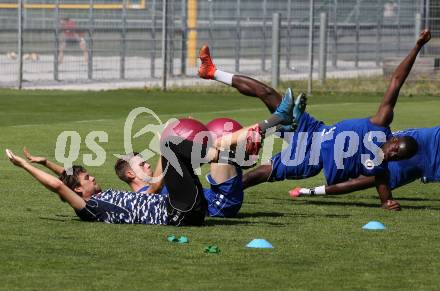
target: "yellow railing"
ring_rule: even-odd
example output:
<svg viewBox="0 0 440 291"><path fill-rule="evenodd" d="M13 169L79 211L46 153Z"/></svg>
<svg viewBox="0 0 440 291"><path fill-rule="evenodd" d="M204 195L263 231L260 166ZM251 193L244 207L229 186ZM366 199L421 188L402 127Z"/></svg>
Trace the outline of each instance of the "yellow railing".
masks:
<svg viewBox="0 0 440 291"><path fill-rule="evenodd" d="M191 67L196 67L197 51L197 0L188 0L188 18L187 22L188 28L187 53L188 52L187 56L188 62Z"/></svg>

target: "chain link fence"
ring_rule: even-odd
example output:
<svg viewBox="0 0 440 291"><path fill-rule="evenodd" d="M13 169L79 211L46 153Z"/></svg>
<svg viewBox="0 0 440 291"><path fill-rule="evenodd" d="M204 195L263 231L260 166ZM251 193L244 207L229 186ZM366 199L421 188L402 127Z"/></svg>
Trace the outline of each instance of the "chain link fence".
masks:
<svg viewBox="0 0 440 291"><path fill-rule="evenodd" d="M431 28L433 39L424 50L416 68L422 74L412 74L426 80L437 80L437 70L440 65L440 2L430 0L328 0L324 1L288 0L104 0L18 0L0 0L0 87L27 87L57 84L78 84L83 87L93 83L126 85L130 82L137 81L146 84L166 84L164 78L169 82L187 85L196 84L197 63L196 59L198 50L204 42L209 44L217 65L224 70L269 79L274 68L279 71L282 79L333 78L347 78L386 74L394 68L398 60L407 53L414 43L419 31L426 26ZM279 27L273 20L274 13L280 13ZM273 47L277 40L280 48L274 53ZM278 40L274 38L274 25L277 30Z"/></svg>

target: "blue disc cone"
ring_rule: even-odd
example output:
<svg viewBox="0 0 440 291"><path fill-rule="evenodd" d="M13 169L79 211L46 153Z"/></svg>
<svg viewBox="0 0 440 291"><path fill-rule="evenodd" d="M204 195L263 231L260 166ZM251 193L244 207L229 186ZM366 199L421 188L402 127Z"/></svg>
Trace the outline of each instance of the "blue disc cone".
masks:
<svg viewBox="0 0 440 291"><path fill-rule="evenodd" d="M363 229L370 230L384 230L387 228L381 222L375 221L370 221L362 227Z"/></svg>
<svg viewBox="0 0 440 291"><path fill-rule="evenodd" d="M264 239L253 239L253 240L249 242L246 246L246 247L251 248L273 248L273 247L269 242Z"/></svg>

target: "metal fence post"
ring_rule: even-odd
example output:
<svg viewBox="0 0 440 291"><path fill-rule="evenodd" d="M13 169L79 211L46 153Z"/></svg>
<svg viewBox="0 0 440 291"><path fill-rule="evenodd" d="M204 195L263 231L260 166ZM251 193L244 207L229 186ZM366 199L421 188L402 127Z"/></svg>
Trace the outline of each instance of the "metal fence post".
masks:
<svg viewBox="0 0 440 291"><path fill-rule="evenodd" d="M424 0L424 7L423 14L424 12L423 18L423 22L424 26L422 27L426 28L429 27L430 21L430 0ZM424 45L420 53L420 56L424 56L426 53L426 51L427 47L425 46Z"/></svg>
<svg viewBox="0 0 440 291"><path fill-rule="evenodd" d="M309 44L308 46L309 64L308 87L308 94L312 93L313 70L313 61L314 63L313 55L313 51L314 45L313 41L314 37L314 0L310 0L309 17Z"/></svg>
<svg viewBox="0 0 440 291"><path fill-rule="evenodd" d="M126 52L127 48L126 47L126 43L127 23L127 0L123 0L122 20L121 39L120 63L120 77L121 79L125 79L125 72Z"/></svg>
<svg viewBox="0 0 440 291"><path fill-rule="evenodd" d="M88 79L92 79L93 77L93 48L94 40L93 42L94 26L94 14L93 16L94 8L94 0L90 0L89 3L89 42L88 51L89 49L88 56Z"/></svg>
<svg viewBox="0 0 440 291"><path fill-rule="evenodd" d="M332 61L332 65L333 67L337 67L338 49L338 19L337 15L338 7L338 0L334 0L333 19L333 48Z"/></svg>
<svg viewBox="0 0 440 291"><path fill-rule="evenodd" d="M154 78L155 76L155 55L156 49L156 0L152 0L152 17L151 36L151 43L150 62L150 77Z"/></svg>
<svg viewBox="0 0 440 291"><path fill-rule="evenodd" d="M236 25L236 37L235 48L235 71L238 72L240 71L240 60L241 40L241 1L237 0Z"/></svg>
<svg viewBox="0 0 440 291"><path fill-rule="evenodd" d="M401 25L400 21L401 5L401 1L399 0L397 2L397 17L396 21L397 23L397 53L400 54L401 46Z"/></svg>
<svg viewBox="0 0 440 291"><path fill-rule="evenodd" d="M424 25L425 23L424 27L429 27L430 23L430 0L425 0L425 16L424 19L425 17ZM426 48L426 46L423 47Z"/></svg>
<svg viewBox="0 0 440 291"><path fill-rule="evenodd" d="M356 1L355 14L356 28L355 39L356 37L355 44L355 67L358 68L359 66L359 56L360 42L359 44L360 38L360 7L361 1L359 0Z"/></svg>
<svg viewBox="0 0 440 291"><path fill-rule="evenodd" d="M382 33L383 13L382 0L378 0L377 3L376 9L377 19L376 40L376 66L379 66L382 58Z"/></svg>
<svg viewBox="0 0 440 291"><path fill-rule="evenodd" d="M187 48L187 9L186 0L181 0L181 52L181 67L180 72L182 76L186 76L186 68Z"/></svg>
<svg viewBox="0 0 440 291"><path fill-rule="evenodd" d="M169 0L163 0L162 19L162 78L161 87L164 92L167 88L167 54L167 36L167 28L168 16L167 1Z"/></svg>
<svg viewBox="0 0 440 291"><path fill-rule="evenodd" d="M289 71L291 68L291 58L290 60L292 44L291 38L292 40L291 31L291 30L292 6L291 0L288 0L288 6L287 19L288 17L287 24L287 41L286 60L286 66Z"/></svg>
<svg viewBox="0 0 440 291"><path fill-rule="evenodd" d="M323 85L325 84L327 65L327 28L328 24L327 19L327 13L323 12L320 15L320 37L319 58L319 76L320 84Z"/></svg>
<svg viewBox="0 0 440 291"><path fill-rule="evenodd" d="M60 17L59 8L59 0L56 0L55 5L54 29L54 61L53 65L54 65L53 69L54 73L54 80L57 81L59 80L59 61L58 63L59 55L59 30L60 20L59 15Z"/></svg>
<svg viewBox="0 0 440 291"><path fill-rule="evenodd" d="M175 11L174 4L174 0L168 0L168 21L167 19L168 26L168 30L167 34L169 35L168 40L168 47L167 45L169 57L168 58L168 72L169 76L173 76L174 74L174 54L175 50L174 45L174 34L175 30L174 19Z"/></svg>
<svg viewBox="0 0 440 291"><path fill-rule="evenodd" d="M18 49L17 47L18 55L18 76L17 85L18 89L22 89L23 73L23 23L24 25L23 18L24 18L23 13L24 8L23 3L24 0L19 0L18 5Z"/></svg>
<svg viewBox="0 0 440 291"><path fill-rule="evenodd" d="M273 13L272 20L272 53L271 76L271 81L272 80L271 84L274 88L278 87L280 75L280 26L281 24L280 13Z"/></svg>
<svg viewBox="0 0 440 291"><path fill-rule="evenodd" d="M208 0L209 2L209 41L210 49L214 48L215 46L215 39L213 35L213 27L214 23L213 6L214 1L212 0Z"/></svg>
<svg viewBox="0 0 440 291"><path fill-rule="evenodd" d="M262 26L263 24L262 31L263 40L262 47L262 57L261 68L263 72L266 71L266 47L267 29L266 19L267 17L267 0L263 0L263 21Z"/></svg>
<svg viewBox="0 0 440 291"><path fill-rule="evenodd" d="M416 13L415 18L415 36L414 34L415 38L415 42L416 41L418 40L421 29L421 15L420 13Z"/></svg>

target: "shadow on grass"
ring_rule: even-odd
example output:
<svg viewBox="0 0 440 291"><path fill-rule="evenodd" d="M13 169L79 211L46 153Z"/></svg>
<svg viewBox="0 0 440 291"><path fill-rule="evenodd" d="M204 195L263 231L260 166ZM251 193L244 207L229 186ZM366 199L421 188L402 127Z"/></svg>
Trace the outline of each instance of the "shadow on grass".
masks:
<svg viewBox="0 0 440 291"><path fill-rule="evenodd" d="M251 197L256 200L251 201L247 201L245 202L246 204L257 205L263 203L260 201L269 200L276 201L271 203L278 204L284 204L287 202L291 201L292 199L288 197L289 198L283 198L265 197Z"/></svg>
<svg viewBox="0 0 440 291"><path fill-rule="evenodd" d="M291 213L293 214L288 214L285 216L296 218L317 218L315 217L324 218L348 218L352 216L348 214L325 214L307 213Z"/></svg>
<svg viewBox="0 0 440 291"><path fill-rule="evenodd" d="M256 212L254 213L240 213L235 217L240 218L246 218L271 217L275 218L280 217L306 217L304 218L311 217L316 217L337 218L347 218L351 216L352 215L344 214L321 214L299 213L289 213L267 212Z"/></svg>
<svg viewBox="0 0 440 291"><path fill-rule="evenodd" d="M235 217L238 218L248 218L267 217L283 217L284 215L284 213L272 212L255 212L251 213L240 213Z"/></svg>
<svg viewBox="0 0 440 291"><path fill-rule="evenodd" d="M396 197L394 198L398 201L417 201L415 202L420 201L431 201L436 202L434 201L440 202L440 199L421 198L417 198L401 197Z"/></svg>
<svg viewBox="0 0 440 291"><path fill-rule="evenodd" d="M318 215L300 214L298 215L289 213L273 212L240 212L236 217L232 218L213 218L206 220L205 224L206 226L227 225L243 225L260 227L262 226L281 227L285 227L289 226L289 222L285 223L272 221L267 220L272 218L289 217L293 217L295 216L300 217L323 216L330 217L334 215ZM265 220L260 220L254 221L242 220L246 218L262 218Z"/></svg>
<svg viewBox="0 0 440 291"><path fill-rule="evenodd" d="M39 219L44 220L53 221L64 222L77 221L81 221L80 219L75 217L69 216L61 216L59 217L38 217Z"/></svg>
<svg viewBox="0 0 440 291"><path fill-rule="evenodd" d="M419 197L400 197L396 195L393 195L394 199L398 201L413 201L417 202L421 201L425 201L440 202L440 199L427 198ZM377 199L379 199L378 196L370 195L368 196L362 196L362 198ZM330 195L326 196L325 197L325 198L329 198L334 199L332 198L338 197L342 198L343 195L337 196L338 195L333 196Z"/></svg>
<svg viewBox="0 0 440 291"><path fill-rule="evenodd" d="M323 206L323 205L328 206L350 206L361 207L376 208L380 208L380 206L378 203L374 203L352 202L347 202L325 201L315 201L307 200L306 204L318 205ZM404 205L403 204L402 209L411 209L418 210L422 209L433 210L440 210L440 208L436 207L426 206L416 206ZM398 199L396 200L400 200L402 199Z"/></svg>
<svg viewBox="0 0 440 291"><path fill-rule="evenodd" d="M241 220L226 219L216 218L217 219L213 219L205 220L205 226L228 225L245 225L252 224L252 222Z"/></svg>
<svg viewBox="0 0 440 291"><path fill-rule="evenodd" d="M255 221L251 222L251 221L232 219L224 218L212 218L214 219L209 219L205 221L205 226L210 227L220 225L227 225L229 226L238 225L255 226L260 227L263 225L265 225L273 227L285 227L289 225L285 223L276 222L262 221Z"/></svg>

